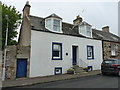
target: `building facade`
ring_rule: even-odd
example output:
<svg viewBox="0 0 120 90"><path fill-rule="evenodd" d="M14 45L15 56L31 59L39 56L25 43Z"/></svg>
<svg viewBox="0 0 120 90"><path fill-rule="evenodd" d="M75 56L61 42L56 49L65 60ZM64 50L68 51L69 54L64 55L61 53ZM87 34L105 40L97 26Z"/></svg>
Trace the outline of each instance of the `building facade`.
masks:
<svg viewBox="0 0 120 90"><path fill-rule="evenodd" d="M45 18L30 15L30 6L28 1L23 9L23 16L21 28L20 27L19 44L16 46L8 46L7 56L6 71L6 79L13 79L27 77L36 77L47 76L52 75L63 74L67 73L67 70L72 67L76 65L80 67L92 67L92 70L100 70L101 68L101 63L103 60L103 58L106 59L110 57L110 54L112 54L112 59L114 55L115 56L119 58L119 43L118 39L119 37L110 33L110 35L106 30L106 28L104 28L105 32L105 36L103 35L103 31L92 29L92 25L91 25L86 22L78 15L74 21L73 19L73 24L70 24L62 21L62 18L55 14L52 14L47 17L43 17ZM117 51L111 51L112 48L111 43L114 43L116 47Z"/></svg>
<svg viewBox="0 0 120 90"><path fill-rule="evenodd" d="M118 59L120 59L120 37L111 33L109 30L109 26L105 26L107 27L103 27L101 31L99 30L93 30L93 37L98 39L102 40L103 48L103 58L104 60L113 58Z"/></svg>

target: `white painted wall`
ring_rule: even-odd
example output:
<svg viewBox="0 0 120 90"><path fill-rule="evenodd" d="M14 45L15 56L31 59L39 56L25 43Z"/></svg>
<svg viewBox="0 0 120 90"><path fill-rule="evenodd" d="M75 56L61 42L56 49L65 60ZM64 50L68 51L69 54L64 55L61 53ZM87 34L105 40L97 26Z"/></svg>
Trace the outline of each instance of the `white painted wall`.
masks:
<svg viewBox="0 0 120 90"><path fill-rule="evenodd" d="M30 66L30 77L45 76L50 75L54 75L54 68L57 67L62 67L63 73L66 73L68 68L72 67L72 45L77 45L78 47L78 59L84 60L84 62L88 63L89 66L93 66L93 70L95 70L100 69L100 65L102 61L102 41L98 40L88 39L72 36L62 35L50 33L38 31L31 30L31 49ZM52 60L52 42L58 42L62 43L62 52L63 60ZM94 47L94 60L87 60L87 45L93 45ZM68 53L68 56L66 56L66 53ZM80 66L80 61L78 61L78 62Z"/></svg>

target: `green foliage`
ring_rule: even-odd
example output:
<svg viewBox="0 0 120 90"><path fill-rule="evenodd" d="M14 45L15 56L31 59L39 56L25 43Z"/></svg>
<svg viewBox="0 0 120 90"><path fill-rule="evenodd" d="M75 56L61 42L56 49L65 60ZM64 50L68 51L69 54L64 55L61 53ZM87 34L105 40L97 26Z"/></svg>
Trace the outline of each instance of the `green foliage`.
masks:
<svg viewBox="0 0 120 90"><path fill-rule="evenodd" d="M2 49L4 49L6 35L7 21L8 21L8 45L15 45L18 43L14 40L13 39L18 36L16 35L18 34L16 30L19 26L21 22L21 14L17 11L15 7L4 5L6 4L1 4L2 10ZM7 20L5 16L8 15L8 20Z"/></svg>
<svg viewBox="0 0 120 90"><path fill-rule="evenodd" d="M67 74L74 74L74 70L75 69L71 68L67 70Z"/></svg>

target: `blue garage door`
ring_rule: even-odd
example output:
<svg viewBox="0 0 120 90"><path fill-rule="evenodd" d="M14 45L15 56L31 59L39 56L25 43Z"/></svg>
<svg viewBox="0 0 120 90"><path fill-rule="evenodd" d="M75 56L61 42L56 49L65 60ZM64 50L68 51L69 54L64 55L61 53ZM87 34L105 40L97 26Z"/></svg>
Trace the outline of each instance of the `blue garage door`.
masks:
<svg viewBox="0 0 120 90"><path fill-rule="evenodd" d="M17 59L17 63L16 76L18 78L26 77L27 69L27 59Z"/></svg>

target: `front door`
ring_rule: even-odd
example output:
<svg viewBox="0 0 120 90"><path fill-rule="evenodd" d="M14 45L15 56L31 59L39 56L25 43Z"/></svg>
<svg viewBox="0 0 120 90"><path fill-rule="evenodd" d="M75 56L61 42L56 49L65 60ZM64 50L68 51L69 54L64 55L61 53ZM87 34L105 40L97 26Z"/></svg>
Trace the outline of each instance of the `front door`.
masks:
<svg viewBox="0 0 120 90"><path fill-rule="evenodd" d="M26 77L27 73L27 59L17 59L17 63L16 72L16 78L19 78Z"/></svg>
<svg viewBox="0 0 120 90"><path fill-rule="evenodd" d="M73 65L77 65L77 46L72 46L72 61Z"/></svg>

